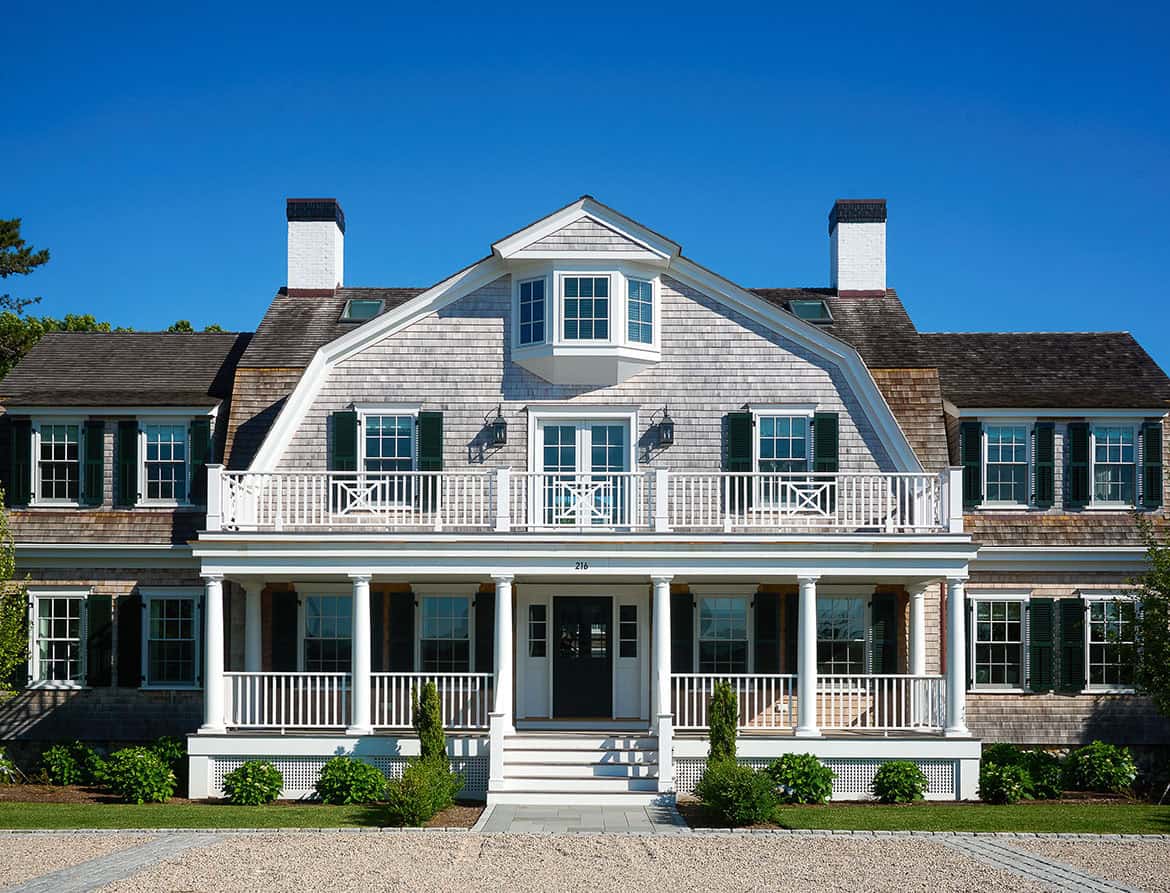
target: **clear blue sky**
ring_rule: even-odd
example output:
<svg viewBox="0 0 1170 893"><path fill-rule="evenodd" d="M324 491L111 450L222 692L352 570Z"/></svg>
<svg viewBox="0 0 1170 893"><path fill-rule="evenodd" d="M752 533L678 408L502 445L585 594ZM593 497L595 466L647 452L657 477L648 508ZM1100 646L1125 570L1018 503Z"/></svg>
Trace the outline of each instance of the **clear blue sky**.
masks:
<svg viewBox="0 0 1170 893"><path fill-rule="evenodd" d="M160 328L177 318L250 330L284 279L285 196L338 196L347 214L346 282L352 285L428 285L487 252L490 242L587 192L680 242L689 256L748 287L827 284L827 213L835 197L889 198L889 275L922 330L1129 330L1170 369L1170 129L1166 7L1022 3L955 12L950 4L773 4L759 15L692 16L675 4L634 16L627 5L588 5L589 16L551 18L499 3L493 15L400 16L390 4L198 5L191 13L158 17L157 6L18 4L3 15L5 112L0 127L0 216L22 216L28 240L52 249L50 265L8 291L43 294L45 313L86 312L136 328Z"/></svg>

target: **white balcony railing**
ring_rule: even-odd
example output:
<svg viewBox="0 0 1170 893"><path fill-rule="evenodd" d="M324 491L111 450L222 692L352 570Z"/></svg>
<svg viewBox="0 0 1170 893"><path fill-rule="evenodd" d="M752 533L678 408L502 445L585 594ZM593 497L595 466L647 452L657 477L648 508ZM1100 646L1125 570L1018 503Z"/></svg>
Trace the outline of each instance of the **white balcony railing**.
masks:
<svg viewBox="0 0 1170 893"><path fill-rule="evenodd" d="M225 722L229 728L280 729L339 729L349 726L351 713L351 673L257 672L228 672L224 674Z"/></svg>
<svg viewBox="0 0 1170 893"><path fill-rule="evenodd" d="M817 725L824 730L939 731L945 726L945 679L941 676L878 675L818 675L817 680ZM716 681L728 681L736 695L739 710L738 731L787 730L795 728L797 719L797 676L791 675L736 674L671 674L674 728L681 730L706 730L709 722L709 706Z"/></svg>
<svg viewBox="0 0 1170 893"><path fill-rule="evenodd" d="M566 531L686 532L923 534L962 531L961 474L954 469L937 474L913 473L836 474L681 472L658 469L641 472L593 473L516 472L509 469L439 472L239 472L210 467L207 530L258 531L349 529L461 531Z"/></svg>
<svg viewBox="0 0 1170 893"><path fill-rule="evenodd" d="M443 728L455 730L488 729L492 701L493 673L459 673L373 673L371 677L372 702L372 720L374 728L406 728L412 726L412 697L428 682L435 683L439 698Z"/></svg>

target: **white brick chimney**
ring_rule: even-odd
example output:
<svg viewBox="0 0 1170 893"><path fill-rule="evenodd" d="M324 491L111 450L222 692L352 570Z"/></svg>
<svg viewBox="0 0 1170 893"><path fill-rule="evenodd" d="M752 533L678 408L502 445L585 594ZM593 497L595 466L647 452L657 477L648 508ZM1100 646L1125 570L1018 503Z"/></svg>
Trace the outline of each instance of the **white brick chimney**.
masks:
<svg viewBox="0 0 1170 893"><path fill-rule="evenodd" d="M885 199L838 199L829 216L829 226L831 254L830 285L840 293L884 293L886 289L886 226L887 212Z"/></svg>
<svg viewBox="0 0 1170 893"><path fill-rule="evenodd" d="M343 285L345 217L339 204L334 198L289 198L287 203L288 237L287 283L288 292L333 290Z"/></svg>

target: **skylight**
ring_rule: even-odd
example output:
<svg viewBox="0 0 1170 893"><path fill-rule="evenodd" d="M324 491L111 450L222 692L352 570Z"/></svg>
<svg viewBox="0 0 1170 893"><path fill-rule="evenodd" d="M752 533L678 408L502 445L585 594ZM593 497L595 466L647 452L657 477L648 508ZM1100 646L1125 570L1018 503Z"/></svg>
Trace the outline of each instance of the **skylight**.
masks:
<svg viewBox="0 0 1170 893"><path fill-rule="evenodd" d="M794 315L808 322L817 323L830 323L834 321L826 301L819 299L803 299L801 300L790 300L789 305L790 309Z"/></svg>
<svg viewBox="0 0 1170 893"><path fill-rule="evenodd" d="M348 322L358 322L372 319L380 313L383 307L383 301L378 299L352 299L347 301L341 316L341 321Z"/></svg>

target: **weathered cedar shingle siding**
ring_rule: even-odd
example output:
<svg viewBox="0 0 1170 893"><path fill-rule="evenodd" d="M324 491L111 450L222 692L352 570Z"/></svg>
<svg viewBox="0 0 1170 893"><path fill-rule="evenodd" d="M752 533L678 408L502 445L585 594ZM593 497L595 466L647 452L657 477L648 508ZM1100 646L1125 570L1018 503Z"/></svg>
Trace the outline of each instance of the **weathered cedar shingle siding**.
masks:
<svg viewBox="0 0 1170 893"><path fill-rule="evenodd" d="M751 403L816 403L823 410L840 412L840 471L889 470L892 466L857 399L838 370L805 349L665 276L662 291L662 361L652 368L614 387L556 386L510 362L511 281L504 277L335 366L280 461L281 469L324 469L328 453L327 416L355 401L421 403L424 409L444 411L444 469L477 467L478 451L472 447L484 426L484 415L501 402L510 427L507 447L486 451L486 465L527 468L527 416L521 409L532 402L576 400L587 416L587 406L641 406L639 438L644 440L651 410L668 404L676 421L676 445L648 456L639 448L639 465L716 471L722 467L724 415Z"/></svg>
<svg viewBox="0 0 1170 893"><path fill-rule="evenodd" d="M937 371L933 369L872 369L871 373L925 470L938 471L949 465L947 434Z"/></svg>
<svg viewBox="0 0 1170 893"><path fill-rule="evenodd" d="M647 258L654 258L654 254L621 234L591 219L583 219L574 222L549 235L530 244L527 248L548 251L561 251L571 253L581 251L603 251L640 252Z"/></svg>

